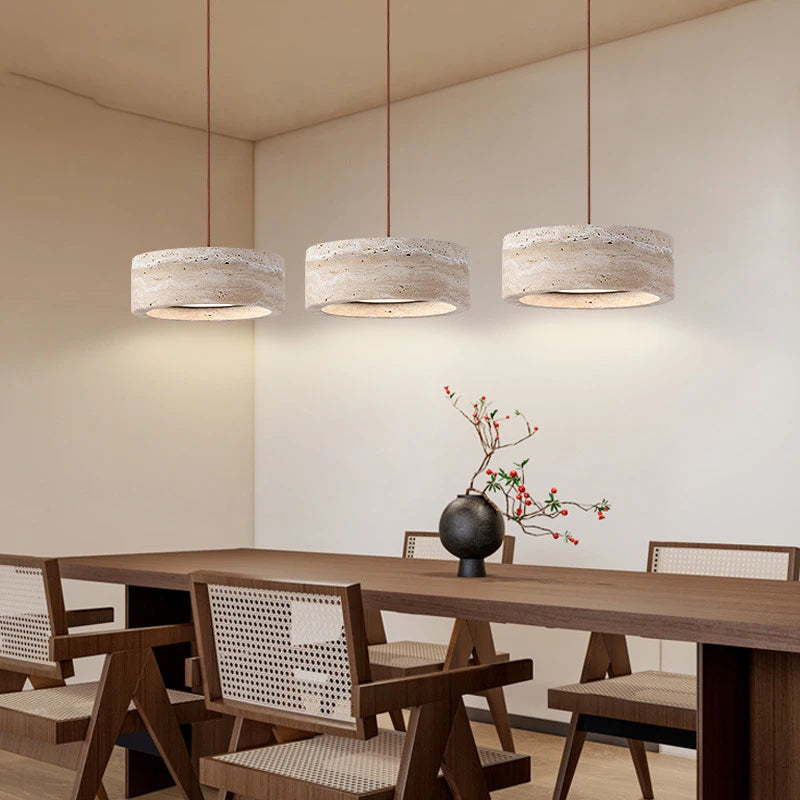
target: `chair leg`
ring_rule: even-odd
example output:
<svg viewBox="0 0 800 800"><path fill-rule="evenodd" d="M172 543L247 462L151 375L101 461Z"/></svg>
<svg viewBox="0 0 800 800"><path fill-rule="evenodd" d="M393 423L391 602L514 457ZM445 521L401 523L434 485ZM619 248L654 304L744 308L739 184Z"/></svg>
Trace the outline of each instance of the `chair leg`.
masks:
<svg viewBox="0 0 800 800"><path fill-rule="evenodd" d="M143 656L139 651L111 653L106 658L93 709L86 740L80 757L71 800L94 800L101 791L103 776L131 699L135 691L142 672Z"/></svg>
<svg viewBox="0 0 800 800"><path fill-rule="evenodd" d="M481 762L462 698L457 703L451 731L443 758L442 771L455 800L491 800Z"/></svg>
<svg viewBox="0 0 800 800"><path fill-rule="evenodd" d="M144 655L144 665L139 683L133 695L133 701L147 729L158 748L174 780L189 800L205 800L181 731L167 693L159 668L151 649Z"/></svg>
<svg viewBox="0 0 800 800"><path fill-rule="evenodd" d="M578 730L580 714L573 714L566 739L561 762L553 795L553 800L566 800L574 775L575 771L586 737L586 732Z"/></svg>
<svg viewBox="0 0 800 800"><path fill-rule="evenodd" d="M495 688L483 693L487 701L502 749L508 752L516 752L503 688ZM470 621L468 625L477 662L483 664L493 663L497 660L497 656L490 623L481 621Z"/></svg>
<svg viewBox="0 0 800 800"><path fill-rule="evenodd" d="M389 713L394 729L401 732L406 730L405 720L401 709L392 709Z"/></svg>
<svg viewBox="0 0 800 800"><path fill-rule="evenodd" d="M48 688L62 687L67 684L63 679L49 678L31 675L28 678L34 690ZM108 795L102 783L101 783L96 796L95 800L109 800Z"/></svg>
<svg viewBox="0 0 800 800"><path fill-rule="evenodd" d="M654 796L652 786L645 745L642 741L627 739L628 744L642 794L644 800L653 800Z"/></svg>
<svg viewBox="0 0 800 800"><path fill-rule="evenodd" d="M255 722L241 717L236 717L234 723L227 752L234 753L241 749L269 746L277 743L276 732L274 726ZM220 787L217 794L216 800L233 800L237 796L232 792Z"/></svg>
<svg viewBox="0 0 800 800"><path fill-rule="evenodd" d="M445 701L413 708L394 795L394 800L433 800L443 797L442 788L438 776L443 764L444 752L451 734L453 709L449 702Z"/></svg>
<svg viewBox="0 0 800 800"><path fill-rule="evenodd" d="M502 688L488 690L484 695L487 701L492 718L503 750L507 752L516 752L512 731L510 724L504 692Z"/></svg>

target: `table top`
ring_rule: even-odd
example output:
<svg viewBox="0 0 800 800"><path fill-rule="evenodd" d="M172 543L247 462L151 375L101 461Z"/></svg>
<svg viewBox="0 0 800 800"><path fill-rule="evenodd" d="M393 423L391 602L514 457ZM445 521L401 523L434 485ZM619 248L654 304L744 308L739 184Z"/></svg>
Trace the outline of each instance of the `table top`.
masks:
<svg viewBox="0 0 800 800"><path fill-rule="evenodd" d="M800 582L705 577L511 564L487 564L487 578L457 578L456 562L277 550L237 549L60 558L61 576L66 578L187 591L191 572L198 570L228 571L262 578L329 583L361 583L365 605L388 611L633 635L800 653Z"/></svg>

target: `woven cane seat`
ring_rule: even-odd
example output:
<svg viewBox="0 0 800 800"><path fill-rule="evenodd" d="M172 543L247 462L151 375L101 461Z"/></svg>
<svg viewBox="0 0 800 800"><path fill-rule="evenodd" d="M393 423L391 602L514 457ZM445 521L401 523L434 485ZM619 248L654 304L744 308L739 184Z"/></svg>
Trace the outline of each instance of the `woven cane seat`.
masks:
<svg viewBox="0 0 800 800"><path fill-rule="evenodd" d="M369 646L369 658L374 680L439 671L443 669L448 650L448 645L411 641L399 641ZM496 656L498 661L508 660L508 654L502 652Z"/></svg>
<svg viewBox="0 0 800 800"><path fill-rule="evenodd" d="M327 735L299 741L203 759L201 763L201 782L217 787L219 783L214 778L221 763L239 768L233 772L254 771L276 775L340 792L356 795L392 790L397 781L406 733L381 730L375 738L365 740ZM489 781L491 769L529 758L513 753L477 748ZM231 772L227 772L226 787L230 787ZM240 773L240 779L246 782L247 776Z"/></svg>
<svg viewBox="0 0 800 800"><path fill-rule="evenodd" d="M15 728L17 733L60 743L83 739L91 716L99 684L93 682L73 684L64 686L0 694L0 717L5 731ZM168 696L181 722L187 720L187 715L204 713L204 696L182 691L169 689ZM137 716L133 702L128 709L132 716Z"/></svg>
<svg viewBox="0 0 800 800"><path fill-rule="evenodd" d="M388 643L369 646L370 664L403 671L410 670L423 669L427 671L435 671L443 667L447 654L447 646L442 644L408 641L398 641Z"/></svg>
<svg viewBox="0 0 800 800"><path fill-rule="evenodd" d="M553 688L549 691L548 704L551 708L648 724L661 725L689 730L696 729L697 689L696 677L689 675L656 671L644 671L629 675Z"/></svg>

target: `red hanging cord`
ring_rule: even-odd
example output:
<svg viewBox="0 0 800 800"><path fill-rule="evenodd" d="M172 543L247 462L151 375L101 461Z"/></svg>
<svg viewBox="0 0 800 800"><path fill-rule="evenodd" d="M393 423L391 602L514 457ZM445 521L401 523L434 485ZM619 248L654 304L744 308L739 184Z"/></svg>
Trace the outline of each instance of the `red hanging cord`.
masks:
<svg viewBox="0 0 800 800"><path fill-rule="evenodd" d="M591 30L591 0L587 0L587 92L587 223L591 225L592 217L592 202L591 195L592 185L591 138L591 45L592 41Z"/></svg>
<svg viewBox="0 0 800 800"><path fill-rule="evenodd" d="M210 8L211 0L206 0L206 196L206 212L207 246L211 247L211 90L210 86L211 76L211 17Z"/></svg>
<svg viewBox="0 0 800 800"><path fill-rule="evenodd" d="M391 235L391 109L391 0L386 0L386 234L388 239Z"/></svg>

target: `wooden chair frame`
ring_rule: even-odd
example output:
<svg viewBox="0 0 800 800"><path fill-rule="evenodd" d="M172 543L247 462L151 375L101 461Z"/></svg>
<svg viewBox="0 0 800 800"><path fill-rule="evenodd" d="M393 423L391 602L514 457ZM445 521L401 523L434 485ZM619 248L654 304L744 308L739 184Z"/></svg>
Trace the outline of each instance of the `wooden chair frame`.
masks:
<svg viewBox="0 0 800 800"><path fill-rule="evenodd" d="M255 746L245 735L249 725L267 725L274 734L279 726L369 740L378 733L376 715L412 707L411 720L404 747L397 783L391 790L368 793L370 800L412 800L455 797L459 800L489 800L489 791L524 782L530 779L530 759L522 755L504 764L482 769L462 698L464 694L477 693L532 678L532 662L528 660L475 666L374 682L370 680L367 628L359 585L337 586L259 580L204 571L192 575L191 594L207 709L237 716L230 752L279 741L279 737L259 735ZM223 699L208 592L208 584L320 594L333 594L341 597L351 667L353 724L321 720L317 717ZM293 778L241 768L211 757L200 760L202 782L219 787L219 800L228 800L238 795L263 799L275 796L308 800L341 800L352 795Z"/></svg>
<svg viewBox="0 0 800 800"><path fill-rule="evenodd" d="M90 720L54 720L0 707L0 749L70 769L76 772L71 800L107 800L102 778L118 735L147 730L159 749L176 781L190 800L204 799L180 730L179 723L168 697L152 648L160 645L194 641L192 625L175 625L74 634L68 632L69 626L90 625L113 621L113 608L83 609L71 612L65 610L57 560L0 555L0 565L41 569L51 629L49 656L53 663L46 664L15 658L0 658L0 693L21 692L29 679L34 691L64 687L65 679L74 675L73 659L104 654L105 660ZM187 717L179 722L194 722L193 715L206 720L208 714L201 705L192 703Z"/></svg>
<svg viewBox="0 0 800 800"><path fill-rule="evenodd" d="M451 669L474 664L486 664L509 659L508 655L496 653L490 622L467 620L455 620L444 668ZM502 748L510 753L515 749L503 688L495 688L484 693ZM370 645L386 644L388 640L380 610L366 609L367 640ZM516 541L514 536L505 534L502 549L501 562L507 564L513 563ZM428 531L405 531L402 556L407 559L410 537L439 538L439 533ZM394 709L389 712L395 730L402 731L406 730L404 717L401 709ZM401 677L401 675L387 674L386 677Z"/></svg>
<svg viewBox="0 0 800 800"><path fill-rule="evenodd" d="M359 738L369 738L377 733L377 723L374 717L360 718L352 725L332 720L326 721L305 715L274 709L260 708L223 698L208 593L208 584L337 596L341 598L343 614L347 636L353 643L350 653L350 668L358 684L370 682L370 673L365 629L363 625L353 625L352 620L362 620L364 615L359 585L342 586L271 581L213 572L192 574L192 603L202 675L202 682L207 708L220 713L259 721L264 723L305 730L316 733L328 733Z"/></svg>
<svg viewBox="0 0 800 800"><path fill-rule="evenodd" d="M752 545L720 543L680 542L668 541L650 541L648 551L647 572L654 572L654 556L656 549L661 548L706 549L737 551L770 552L779 552L788 554L786 581L797 581L800 577L800 559L798 555L798 548L791 546Z"/></svg>
<svg viewBox="0 0 800 800"><path fill-rule="evenodd" d="M610 700L604 703L597 701L597 713L587 713L574 708L568 731L552 800L566 800L587 734L592 733L621 736L627 741L643 798L650 800L654 797L651 778L647 761L645 741L691 748L696 747L697 713L681 709L665 709L657 718L634 709L623 719L602 714L610 713L620 701ZM579 683L586 683L633 674L625 635L593 632L590 636ZM647 571L654 572L655 566L654 554L657 548L675 548L779 552L788 554L786 580L797 580L800 573L800 561L797 548L790 546L748 545L712 543L649 541ZM574 696L552 688L549 693L549 707L586 706Z"/></svg>

